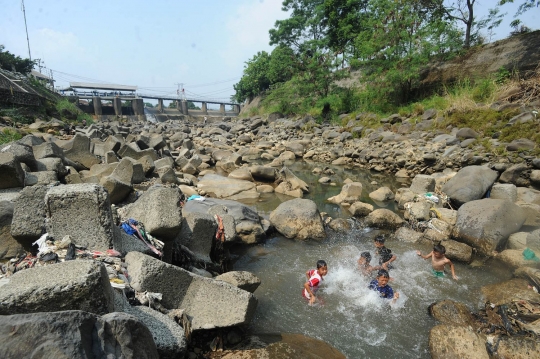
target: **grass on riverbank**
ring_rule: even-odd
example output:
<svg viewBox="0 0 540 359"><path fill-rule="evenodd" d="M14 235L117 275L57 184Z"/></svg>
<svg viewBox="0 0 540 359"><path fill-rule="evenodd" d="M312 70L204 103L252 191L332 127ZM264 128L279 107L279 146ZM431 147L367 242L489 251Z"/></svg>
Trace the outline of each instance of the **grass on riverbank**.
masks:
<svg viewBox="0 0 540 359"><path fill-rule="evenodd" d="M83 120L86 120L87 125L94 123L93 119L89 114L85 113L77 107L74 103L70 102L67 98L63 98L57 102L55 106L56 110L61 114L66 112L70 114L71 119L63 118L61 119L65 121L70 122L82 123Z"/></svg>
<svg viewBox="0 0 540 359"><path fill-rule="evenodd" d="M10 128L3 128L0 132L0 144L3 144L18 140L22 138L21 134L15 130Z"/></svg>

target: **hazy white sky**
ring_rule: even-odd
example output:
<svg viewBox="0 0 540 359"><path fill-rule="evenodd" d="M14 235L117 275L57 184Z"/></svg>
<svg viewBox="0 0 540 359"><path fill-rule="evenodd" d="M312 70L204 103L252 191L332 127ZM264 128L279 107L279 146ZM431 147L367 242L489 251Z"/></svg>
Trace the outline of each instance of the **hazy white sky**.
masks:
<svg viewBox="0 0 540 359"><path fill-rule="evenodd" d="M32 58L41 58L48 69L52 69L57 86L67 86L69 81L101 82L140 86L140 92L155 92L159 94L176 94L177 83L183 83L188 97L199 97L228 100L234 92L232 87L241 77L245 61L261 50L270 51L268 31L277 19L287 18L287 14L281 11L282 0L159 0L152 1L132 0L87 1L58 0L24 0ZM9 51L22 57L28 57L24 20L20 0L0 0L0 42ZM505 38L510 31L508 24L512 19L516 5L507 6L503 9L508 12L507 21L498 29L496 38ZM533 9L523 17L525 25L534 29L538 27L540 9ZM477 8L479 15L495 4L497 0L481 0Z"/></svg>

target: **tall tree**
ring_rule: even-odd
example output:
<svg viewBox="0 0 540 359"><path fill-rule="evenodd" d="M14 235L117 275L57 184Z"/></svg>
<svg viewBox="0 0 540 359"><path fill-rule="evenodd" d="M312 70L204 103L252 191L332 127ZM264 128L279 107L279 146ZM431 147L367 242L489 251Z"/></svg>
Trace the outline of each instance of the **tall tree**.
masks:
<svg viewBox="0 0 540 359"><path fill-rule="evenodd" d="M476 0L457 0L456 2L452 2L449 6L442 7L447 16L451 19L463 22L466 28L465 32L464 47L469 48L471 44L471 34L474 24L475 20L474 13L474 7Z"/></svg>
<svg viewBox="0 0 540 359"><path fill-rule="evenodd" d="M8 51L4 51L5 48L4 45L0 45L0 68L10 71L16 71L21 73L26 74L30 73L34 66L36 62L26 58L24 59L19 56L16 56Z"/></svg>

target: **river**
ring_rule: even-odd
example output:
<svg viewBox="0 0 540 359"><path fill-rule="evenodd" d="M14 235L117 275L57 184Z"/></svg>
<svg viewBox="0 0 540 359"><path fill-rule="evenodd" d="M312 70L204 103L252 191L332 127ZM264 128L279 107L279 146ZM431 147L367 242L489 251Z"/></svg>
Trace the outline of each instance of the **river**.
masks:
<svg viewBox="0 0 540 359"><path fill-rule="evenodd" d="M370 251L373 256L372 265L377 263L372 239L380 233L388 236L391 232L363 227L353 220L353 229L345 234L339 234L327 229L328 238L321 242L309 241L305 242L290 240L276 234L264 243L232 252L235 257L234 269L249 271L258 276L262 282L255 294L260 302L249 330L256 333L290 332L303 334L326 341L341 351L349 358L429 358L428 342L429 330L437 323L428 314L428 306L436 301L447 299L463 302L472 310L479 309L482 304L480 290L482 286L510 279L511 273L490 261L484 262L477 258L472 265L456 263L456 273L460 280L454 281L450 277L436 278L431 274L429 261L420 259L415 252L418 248L426 253L432 249L428 246L401 242L389 239L386 244L397 256L395 268L390 272L392 279L389 284L400 293L400 298L394 305L390 305L367 288L370 278L363 277L357 269L356 262L362 251ZM332 217L350 217L338 206L324 201L339 192L344 179L349 178L364 184L362 201L372 203L376 208L381 207L369 199L368 193L384 185L390 187L394 191L403 185L391 176L357 170L348 170L338 167L331 167L337 173L331 177L340 185L334 187L320 184L316 181L321 176L310 173L315 164L296 162L288 167L310 185L310 194L304 197L315 201L320 211L328 212ZM318 293L325 303L310 307L301 296L306 270L314 268L318 258L328 262L329 271ZM264 217L282 201L291 197L272 195L253 205ZM395 205L392 201L386 208L396 210Z"/></svg>

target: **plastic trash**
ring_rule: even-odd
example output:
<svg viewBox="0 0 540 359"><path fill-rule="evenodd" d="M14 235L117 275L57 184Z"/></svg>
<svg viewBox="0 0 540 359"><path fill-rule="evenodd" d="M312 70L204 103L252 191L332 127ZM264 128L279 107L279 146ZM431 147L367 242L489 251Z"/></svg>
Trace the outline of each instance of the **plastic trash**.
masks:
<svg viewBox="0 0 540 359"><path fill-rule="evenodd" d="M206 198L199 195L192 195L186 200L189 201L193 200L204 201L205 199Z"/></svg>
<svg viewBox="0 0 540 359"><path fill-rule="evenodd" d="M535 252L530 249L531 248L526 248L523 252L523 257L527 260L540 261L540 259L536 256Z"/></svg>
<svg viewBox="0 0 540 359"><path fill-rule="evenodd" d="M428 192L424 194L424 198L435 203L437 203L439 202L439 198L432 193L430 192Z"/></svg>

